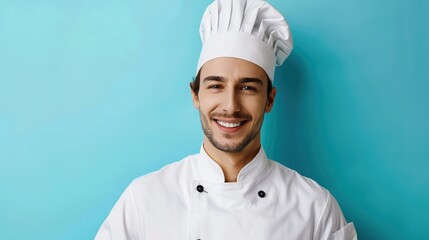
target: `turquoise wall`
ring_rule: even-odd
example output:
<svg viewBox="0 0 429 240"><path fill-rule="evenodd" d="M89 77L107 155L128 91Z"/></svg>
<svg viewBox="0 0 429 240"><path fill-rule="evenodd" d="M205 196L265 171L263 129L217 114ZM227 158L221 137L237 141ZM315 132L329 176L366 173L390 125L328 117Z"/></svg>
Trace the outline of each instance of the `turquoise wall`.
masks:
<svg viewBox="0 0 429 240"><path fill-rule="evenodd" d="M0 213L0 239L91 239L121 193L131 180L199 150L202 138L197 111L193 110L188 84L194 74L200 47L198 28L201 15L211 1L169 0L163 1L107 0L41 1L0 0ZM277 70L275 83L278 94L273 112L267 115L263 131L264 146L270 157L316 180L331 191L340 203L347 219L355 222L360 239L429 239L426 228L428 223L429 170L429 104L427 95L429 91L429 16L429 2L421 0L361 0L289 1L271 0L272 4L285 14L291 26L296 47L283 67Z"/></svg>

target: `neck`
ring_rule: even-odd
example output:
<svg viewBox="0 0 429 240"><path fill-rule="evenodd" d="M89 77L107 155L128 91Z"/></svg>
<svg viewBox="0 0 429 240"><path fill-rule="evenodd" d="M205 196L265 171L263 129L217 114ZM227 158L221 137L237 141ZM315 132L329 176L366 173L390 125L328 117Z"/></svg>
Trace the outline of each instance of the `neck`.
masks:
<svg viewBox="0 0 429 240"><path fill-rule="evenodd" d="M225 182L237 182L238 175L242 168L248 163L256 156L259 151L260 147L260 141L258 136L248 145L240 152L225 152L220 150L213 146L209 140L205 137L203 146L206 152L221 168L223 172L225 178Z"/></svg>

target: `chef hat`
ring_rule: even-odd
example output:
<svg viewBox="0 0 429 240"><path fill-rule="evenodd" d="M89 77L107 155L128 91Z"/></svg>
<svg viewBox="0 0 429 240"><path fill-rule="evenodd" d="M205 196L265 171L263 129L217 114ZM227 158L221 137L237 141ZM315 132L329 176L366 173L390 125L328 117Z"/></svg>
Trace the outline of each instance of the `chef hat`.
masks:
<svg viewBox="0 0 429 240"><path fill-rule="evenodd" d="M280 66L289 55L293 47L292 37L287 23L282 15L272 6L265 1L261 0L215 0L206 10L203 16L200 27L200 34L203 45L198 64L197 73L207 61L220 57L233 57L243 59L251 62L263 68L272 82L274 79L274 74L275 66Z"/></svg>

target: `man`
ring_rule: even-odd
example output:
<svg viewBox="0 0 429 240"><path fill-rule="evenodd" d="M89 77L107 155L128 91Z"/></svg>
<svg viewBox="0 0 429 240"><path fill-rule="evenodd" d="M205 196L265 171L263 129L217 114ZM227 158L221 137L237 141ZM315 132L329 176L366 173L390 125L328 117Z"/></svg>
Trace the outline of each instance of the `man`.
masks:
<svg viewBox="0 0 429 240"><path fill-rule="evenodd" d="M281 65L292 49L292 41L288 26L281 14L263 0L217 0L208 7L203 17L200 30L203 46L197 69L197 78L190 84L194 107L199 110L201 122L205 136L200 152L133 181L123 194L99 230L96 239L132 239L153 240L174 239L213 240L244 239L248 240L313 239L357 239L353 223L347 224L336 201L329 192L313 181L267 158L260 142L260 132L264 115L272 109L277 90L272 87L275 65Z"/></svg>

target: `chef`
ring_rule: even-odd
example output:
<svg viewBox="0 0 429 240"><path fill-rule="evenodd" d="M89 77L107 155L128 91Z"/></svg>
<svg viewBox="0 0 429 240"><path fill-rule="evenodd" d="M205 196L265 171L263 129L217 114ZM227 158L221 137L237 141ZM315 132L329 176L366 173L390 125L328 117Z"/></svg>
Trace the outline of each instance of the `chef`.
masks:
<svg viewBox="0 0 429 240"><path fill-rule="evenodd" d="M268 159L261 144L261 128L264 116L272 109L277 90L273 86L275 65L281 65L291 52L293 44L288 25L281 14L264 0L215 0L204 13L200 27L200 32L203 45L197 68L197 76L190 85L194 107L199 111L204 137L200 152L166 166L160 170L135 179L124 192L97 233L95 239L176 240L273 240L339 239L352 240L357 239L353 223L347 223L334 197L317 183L278 163Z"/></svg>

